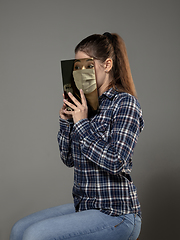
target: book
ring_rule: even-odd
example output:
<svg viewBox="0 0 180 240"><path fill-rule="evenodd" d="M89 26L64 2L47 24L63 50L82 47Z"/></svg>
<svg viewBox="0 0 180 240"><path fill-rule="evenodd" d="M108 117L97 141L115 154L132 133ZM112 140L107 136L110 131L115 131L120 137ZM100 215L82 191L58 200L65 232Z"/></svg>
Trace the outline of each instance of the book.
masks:
<svg viewBox="0 0 180 240"><path fill-rule="evenodd" d="M99 106L98 95L94 66L94 62L93 58L85 58L83 59L79 59L61 60L61 68L62 78L63 90L66 101L67 100L72 103L73 103L69 96L68 97L68 92L71 92L76 99L81 103L81 99L79 90L82 89L86 98L88 109L88 114L92 114L94 115L97 111ZM68 106L67 105L67 110L72 111L72 109Z"/></svg>

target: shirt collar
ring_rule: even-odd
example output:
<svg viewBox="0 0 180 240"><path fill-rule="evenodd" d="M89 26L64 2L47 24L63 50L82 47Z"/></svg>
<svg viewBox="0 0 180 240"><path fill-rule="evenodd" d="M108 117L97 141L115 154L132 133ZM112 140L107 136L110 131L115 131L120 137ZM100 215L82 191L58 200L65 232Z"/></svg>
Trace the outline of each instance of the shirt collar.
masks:
<svg viewBox="0 0 180 240"><path fill-rule="evenodd" d="M117 93L117 91L113 88L111 88L109 89L102 94L99 98L100 99L104 98L105 97L110 98L108 99L112 99Z"/></svg>

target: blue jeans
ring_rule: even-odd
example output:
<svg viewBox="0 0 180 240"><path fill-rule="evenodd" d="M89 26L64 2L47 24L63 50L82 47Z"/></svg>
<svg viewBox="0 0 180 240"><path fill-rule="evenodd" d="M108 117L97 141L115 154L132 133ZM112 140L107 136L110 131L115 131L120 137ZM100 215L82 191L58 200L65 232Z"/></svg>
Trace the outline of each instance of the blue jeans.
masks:
<svg viewBox="0 0 180 240"><path fill-rule="evenodd" d="M116 217L111 216L103 213L98 210L93 209L80 212L75 212L74 205L72 204L67 204L40 211L30 215L20 220L13 226L10 237L10 240L60 240L64 239L79 240L103 240L136 240L140 232L141 225L141 221L140 217L134 214L129 214Z"/></svg>

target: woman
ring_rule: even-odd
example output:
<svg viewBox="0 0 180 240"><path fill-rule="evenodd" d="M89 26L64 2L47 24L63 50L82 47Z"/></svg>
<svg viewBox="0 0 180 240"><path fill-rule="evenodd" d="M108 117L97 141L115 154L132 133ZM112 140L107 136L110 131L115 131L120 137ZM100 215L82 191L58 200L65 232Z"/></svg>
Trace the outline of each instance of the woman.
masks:
<svg viewBox="0 0 180 240"><path fill-rule="evenodd" d="M139 134L142 130L144 125L141 109L136 97L136 92L132 78L127 55L125 45L121 37L116 34L104 33L103 35L97 34L91 35L80 42L75 49L75 59L89 58L93 58L96 77L97 88L99 96L99 108L96 114L92 116L88 116L88 109L86 99L82 90L80 90L81 98L81 103L69 92L69 96L73 103L64 99L64 104L60 111L60 129L58 133L58 140L61 159L68 167L74 167L74 181L73 192L74 204L68 204L42 211L31 215L19 221L13 228L11 234L11 240L37 240L68 239L79 240L83 239L90 240L112 240L125 240L130 239L135 240L139 236L141 225L141 212L136 190L130 176L132 168L132 157L133 151L138 139ZM73 109L73 111L66 111L67 106Z"/></svg>

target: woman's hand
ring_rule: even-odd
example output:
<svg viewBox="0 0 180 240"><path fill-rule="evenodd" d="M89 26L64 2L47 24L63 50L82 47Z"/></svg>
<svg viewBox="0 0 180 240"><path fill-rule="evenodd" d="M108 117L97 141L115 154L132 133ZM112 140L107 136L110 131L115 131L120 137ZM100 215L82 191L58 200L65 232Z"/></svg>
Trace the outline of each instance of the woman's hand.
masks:
<svg viewBox="0 0 180 240"><path fill-rule="evenodd" d="M65 109L62 110L64 115L66 115L72 117L74 122L75 123L81 120L82 119L84 119L88 117L88 109L86 99L82 90L81 88L80 92L82 104L70 93L68 93L69 96L74 103L74 104L71 103L64 99L64 103L66 104L74 110L75 111L68 111Z"/></svg>
<svg viewBox="0 0 180 240"><path fill-rule="evenodd" d="M62 119L67 120L72 118L72 116L65 114L64 111L66 109L66 105L65 102L60 110L59 114ZM63 95L64 100L65 98L64 93Z"/></svg>

